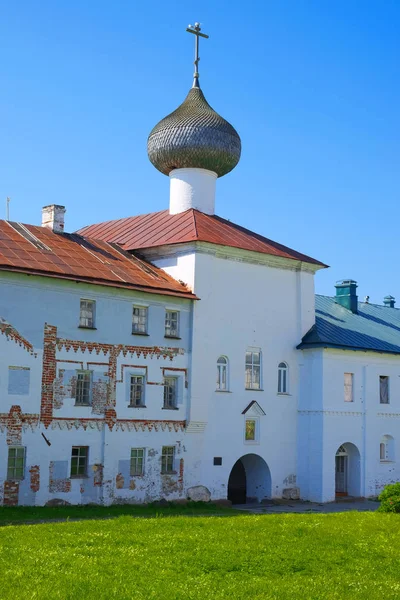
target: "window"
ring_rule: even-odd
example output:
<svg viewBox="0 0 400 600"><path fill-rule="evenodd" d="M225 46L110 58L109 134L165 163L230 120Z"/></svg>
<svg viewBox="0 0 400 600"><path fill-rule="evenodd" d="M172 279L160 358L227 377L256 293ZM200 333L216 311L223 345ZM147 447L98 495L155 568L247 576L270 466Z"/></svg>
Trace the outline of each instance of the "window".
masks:
<svg viewBox="0 0 400 600"><path fill-rule="evenodd" d="M71 466L71 477L86 477L87 473L88 449L88 447L72 447Z"/></svg>
<svg viewBox="0 0 400 600"><path fill-rule="evenodd" d="M29 395L30 379L30 367L9 366L8 371L8 394L13 395Z"/></svg>
<svg viewBox="0 0 400 600"><path fill-rule="evenodd" d="M95 328L95 300L80 299L80 315L79 326L86 328Z"/></svg>
<svg viewBox="0 0 400 600"><path fill-rule="evenodd" d="M261 389L261 352L251 352L246 352L245 367L245 385L246 389Z"/></svg>
<svg viewBox="0 0 400 600"><path fill-rule="evenodd" d="M173 446L162 446L161 469L161 473L174 473L174 467L175 447Z"/></svg>
<svg viewBox="0 0 400 600"><path fill-rule="evenodd" d="M21 480L24 478L25 464L25 447L9 447L8 454L7 477L8 480L13 479Z"/></svg>
<svg viewBox="0 0 400 600"><path fill-rule="evenodd" d="M144 462L145 448L133 448L131 449L130 472L130 476L140 476L144 474Z"/></svg>
<svg viewBox="0 0 400 600"><path fill-rule="evenodd" d="M76 389L76 393L75 404L83 406L90 406L91 402L91 393L92 371L77 371Z"/></svg>
<svg viewBox="0 0 400 600"><path fill-rule="evenodd" d="M245 441L256 441L256 420L254 419L246 419L245 424Z"/></svg>
<svg viewBox="0 0 400 600"><path fill-rule="evenodd" d="M168 409L176 408L177 400L177 377L164 377L164 408L170 408Z"/></svg>
<svg viewBox="0 0 400 600"><path fill-rule="evenodd" d="M344 373L344 401L347 402L353 402L353 373Z"/></svg>
<svg viewBox="0 0 400 600"><path fill-rule="evenodd" d="M144 406L144 389L145 383L144 376L131 376L130 385L130 402L129 407L139 407Z"/></svg>
<svg viewBox="0 0 400 600"><path fill-rule="evenodd" d="M390 435L384 435L381 440L380 445L380 462L391 462L395 460L394 451L394 438Z"/></svg>
<svg viewBox="0 0 400 600"><path fill-rule="evenodd" d="M147 327L148 311L147 307L133 306L133 310L132 333L135 334L147 334Z"/></svg>
<svg viewBox="0 0 400 600"><path fill-rule="evenodd" d="M226 391L228 388L228 382L227 373L228 361L226 357L222 356L217 359L217 384L216 389L220 391Z"/></svg>
<svg viewBox="0 0 400 600"><path fill-rule="evenodd" d="M165 337L179 337L179 312L175 311L167 310L165 316Z"/></svg>
<svg viewBox="0 0 400 600"><path fill-rule="evenodd" d="M380 387L380 403L383 404L389 404L389 377L387 376L381 376L379 377Z"/></svg>
<svg viewBox="0 0 400 600"><path fill-rule="evenodd" d="M281 362L278 366L278 393L283 394L287 394L288 392L288 367L286 363L285 362Z"/></svg>

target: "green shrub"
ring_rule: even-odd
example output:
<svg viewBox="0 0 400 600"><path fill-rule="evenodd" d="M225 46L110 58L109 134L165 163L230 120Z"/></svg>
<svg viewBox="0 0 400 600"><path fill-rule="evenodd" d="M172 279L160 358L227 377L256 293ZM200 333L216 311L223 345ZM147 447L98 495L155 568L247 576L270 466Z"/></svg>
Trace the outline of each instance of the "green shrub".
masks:
<svg viewBox="0 0 400 600"><path fill-rule="evenodd" d="M400 513L400 482L393 484L387 485L381 493L378 498L381 503L379 510L381 512L389 512Z"/></svg>

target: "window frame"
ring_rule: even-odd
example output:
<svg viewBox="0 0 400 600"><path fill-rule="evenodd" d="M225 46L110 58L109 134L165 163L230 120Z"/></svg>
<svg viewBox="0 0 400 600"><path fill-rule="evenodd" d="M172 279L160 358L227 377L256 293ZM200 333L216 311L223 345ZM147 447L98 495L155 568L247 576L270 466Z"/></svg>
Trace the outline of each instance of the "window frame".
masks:
<svg viewBox="0 0 400 600"><path fill-rule="evenodd" d="M379 455L381 463L391 463L395 462L395 441L393 436L389 434L386 434L381 437ZM383 458L381 457L383 453Z"/></svg>
<svg viewBox="0 0 400 600"><path fill-rule="evenodd" d="M379 375L379 403L385 405L389 405L390 403L390 377L387 375ZM382 384L384 380L386 381L387 393L387 401L382 401Z"/></svg>
<svg viewBox="0 0 400 600"><path fill-rule="evenodd" d="M140 305L135 303L132 308L132 335L148 335L148 306ZM139 315L135 315L135 310L139 311ZM140 313L144 310L144 315ZM135 317L138 319L135 321ZM135 329L135 324L137 326Z"/></svg>
<svg viewBox="0 0 400 600"><path fill-rule="evenodd" d="M25 476L26 460L26 447L22 446L13 445L8 447L7 464L7 481L20 481L24 480ZM22 460L22 467L17 467L17 460ZM15 456L10 456L12 451L15 451ZM22 451L22 457L18 455L18 451ZM13 461L13 465L9 466L11 461ZM23 471L19 474L17 474L18 471Z"/></svg>
<svg viewBox="0 0 400 600"><path fill-rule="evenodd" d="M176 376L164 375L163 382L163 409L174 410L178 409L178 384L179 378ZM173 404L169 406L169 399L166 400L166 392L167 386L173 390ZM174 381L172 387L168 384L165 383L168 381Z"/></svg>
<svg viewBox="0 0 400 600"><path fill-rule="evenodd" d="M289 384L288 386L289 378L289 369L288 365L285 361L281 361L278 365L278 389L277 393L280 395L289 395ZM284 373L284 378L283 376ZM283 385L284 382L284 387Z"/></svg>
<svg viewBox="0 0 400 600"><path fill-rule="evenodd" d="M165 319L164 326L165 330L164 337L169 338L176 339L180 339L180 311L173 309L165 309ZM172 322L175 322L176 324L175 328L172 327ZM168 315L176 314L176 318Z"/></svg>
<svg viewBox="0 0 400 600"><path fill-rule="evenodd" d="M255 391L262 391L262 354L261 350L246 350L245 357L245 389ZM259 380L258 387L255 385L255 381L254 372L255 374L258 368L259 373L258 378ZM254 355L259 354L259 362L257 363L254 362ZM249 371L250 367L250 387L248 384L248 379L247 375ZM248 361L248 355L251 355L251 362Z"/></svg>
<svg viewBox="0 0 400 600"><path fill-rule="evenodd" d="M131 448L130 465L130 476L139 477L145 475L145 464L146 452L144 447L138 448L140 447ZM140 473L137 467L139 463L141 466ZM134 461L136 465L136 468L133 468ZM134 456L134 452L137 452L136 456ZM141 456L138 455L139 452L141 452Z"/></svg>
<svg viewBox="0 0 400 600"><path fill-rule="evenodd" d="M244 443L247 444L258 444L259 442L259 417L250 416L249 417L245 417L244 434ZM251 423L254 423L254 438L247 438L247 424L251 422Z"/></svg>
<svg viewBox="0 0 400 600"><path fill-rule="evenodd" d="M92 392L93 374L93 370L87 370L81 369L76 371L76 379L75 402L75 406L88 407L92 406ZM81 394L82 383L80 386L79 382L83 380L78 377L83 375L88 376L89 380L88 390L87 395L88 399L87 402L78 401L78 389ZM85 385L85 382L83 382L83 389Z"/></svg>
<svg viewBox="0 0 400 600"><path fill-rule="evenodd" d="M217 360L217 373L216 392L225 392L229 391L229 370L228 372L229 366L229 361L226 355L220 355ZM223 380L223 373L225 376L225 386L221 388L221 383ZM226 362L219 362L223 360Z"/></svg>
<svg viewBox="0 0 400 600"><path fill-rule="evenodd" d="M79 324L79 328L90 329L96 329L96 300L88 298L80 298ZM82 306L83 303L87 303L91 305L92 308L90 317L82 316L83 309ZM83 322L85 318L87 322ZM92 324L88 324L89 321Z"/></svg>
<svg viewBox="0 0 400 600"><path fill-rule="evenodd" d="M145 401L145 392L146 380L144 375L140 374L130 373L129 396L129 402L128 407L133 408L146 408ZM140 387L141 391L140 396L140 403L138 404L132 402L133 396L132 392L133 392L134 387ZM133 379L137 380L140 379L141 381L140 383L136 381L134 384L132 381Z"/></svg>
<svg viewBox="0 0 400 600"><path fill-rule="evenodd" d="M355 402L354 401L354 373L346 372L344 374L344 402L349 403ZM349 388L347 383L346 385L346 376L350 376L351 384L350 388L351 392L351 399L347 399L348 395L347 392Z"/></svg>
<svg viewBox="0 0 400 600"><path fill-rule="evenodd" d="M175 467L175 463L176 447L174 446L162 446L161 463L161 474L172 474L176 473Z"/></svg>
<svg viewBox="0 0 400 600"><path fill-rule="evenodd" d="M72 446L71 453L70 476L70 478L74 479L78 479L87 478L88 469L89 451L89 446ZM79 472L80 463L80 458L84 458L84 472L82 473ZM82 450L85 449L85 455L81 456L80 452L74 457L74 450L82 451ZM73 473L73 460L77 458L76 469L78 472Z"/></svg>

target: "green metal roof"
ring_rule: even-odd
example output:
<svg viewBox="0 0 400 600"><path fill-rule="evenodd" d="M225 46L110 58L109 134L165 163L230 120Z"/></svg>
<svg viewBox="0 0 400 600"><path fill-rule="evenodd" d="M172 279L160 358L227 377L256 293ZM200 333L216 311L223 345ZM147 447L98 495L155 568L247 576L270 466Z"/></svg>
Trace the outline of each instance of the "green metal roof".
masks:
<svg viewBox="0 0 400 600"><path fill-rule="evenodd" d="M354 313L335 302L335 298L317 295L315 301L316 323L303 338L301 343L297 348L302 349L316 347L328 347L344 349L371 351L395 354L400 354L400 309L380 305L358 302L358 312Z"/></svg>

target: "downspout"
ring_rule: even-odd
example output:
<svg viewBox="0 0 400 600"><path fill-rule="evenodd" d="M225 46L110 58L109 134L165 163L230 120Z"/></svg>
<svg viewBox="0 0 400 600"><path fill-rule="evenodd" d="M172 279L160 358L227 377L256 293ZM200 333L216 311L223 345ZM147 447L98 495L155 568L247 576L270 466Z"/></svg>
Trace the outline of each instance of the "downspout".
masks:
<svg viewBox="0 0 400 600"><path fill-rule="evenodd" d="M365 484L366 482L366 460L367 438L367 412L366 401L367 397L366 392L366 366L364 366L362 370L362 401L363 405L362 418L362 460L360 459L361 462L360 467L360 471L361 483L360 488L361 496L365 498L366 488Z"/></svg>

